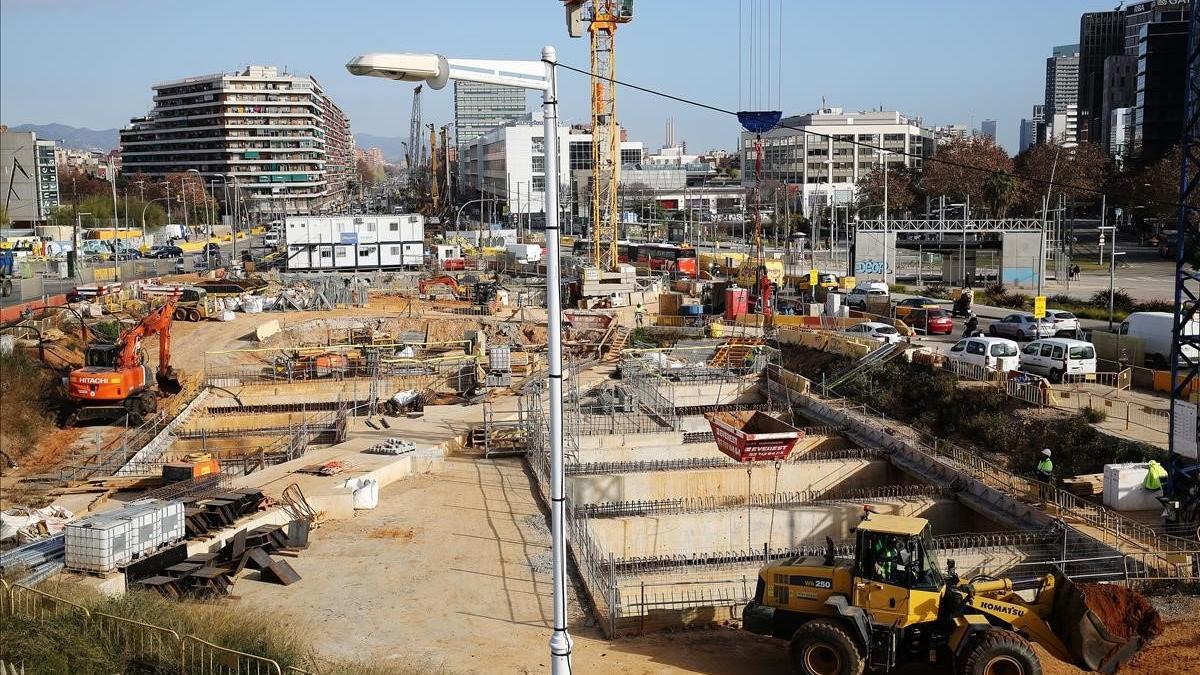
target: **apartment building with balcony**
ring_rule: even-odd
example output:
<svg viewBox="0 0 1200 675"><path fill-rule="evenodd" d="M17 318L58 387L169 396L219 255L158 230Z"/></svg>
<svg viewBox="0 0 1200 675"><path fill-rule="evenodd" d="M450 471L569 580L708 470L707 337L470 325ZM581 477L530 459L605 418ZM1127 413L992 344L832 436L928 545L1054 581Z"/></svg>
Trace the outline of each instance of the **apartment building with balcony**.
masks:
<svg viewBox="0 0 1200 675"><path fill-rule="evenodd" d="M157 177L194 170L208 183L225 181L241 198L254 218L330 213L342 210L348 199L348 184L353 165L353 151L348 119L312 77L281 72L273 66L250 66L239 72L202 75L153 85L155 106L146 116L134 118L119 134L124 171Z"/></svg>

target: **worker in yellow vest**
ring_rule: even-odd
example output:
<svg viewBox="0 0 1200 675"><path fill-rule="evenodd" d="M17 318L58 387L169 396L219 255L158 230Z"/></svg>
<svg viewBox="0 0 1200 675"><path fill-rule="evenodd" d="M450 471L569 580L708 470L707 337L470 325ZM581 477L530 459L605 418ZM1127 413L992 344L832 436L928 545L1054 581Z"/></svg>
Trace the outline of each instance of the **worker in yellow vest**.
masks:
<svg viewBox="0 0 1200 675"><path fill-rule="evenodd" d="M635 308L635 323L636 327L643 327L646 311L645 307L640 301Z"/></svg>
<svg viewBox="0 0 1200 675"><path fill-rule="evenodd" d="M1039 489L1042 502L1049 502L1053 500L1053 489L1047 486L1053 486L1054 482L1053 475L1053 463L1051 457L1052 454L1050 448L1044 448L1041 453L1041 459L1037 465L1036 470L1037 479L1041 483Z"/></svg>
<svg viewBox="0 0 1200 675"><path fill-rule="evenodd" d="M1168 473L1165 468L1155 460L1148 461L1148 468L1146 476L1143 482L1144 489L1154 492L1162 490L1162 479L1166 477Z"/></svg>

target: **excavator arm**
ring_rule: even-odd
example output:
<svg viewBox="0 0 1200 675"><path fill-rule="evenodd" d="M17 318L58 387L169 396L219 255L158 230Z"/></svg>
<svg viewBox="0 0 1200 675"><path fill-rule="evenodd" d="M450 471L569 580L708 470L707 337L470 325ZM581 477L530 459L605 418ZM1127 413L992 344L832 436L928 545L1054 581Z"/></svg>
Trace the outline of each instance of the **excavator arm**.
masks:
<svg viewBox="0 0 1200 675"><path fill-rule="evenodd" d="M168 394L178 393L182 387L179 376L171 365L171 328L175 306L174 301L169 301L153 310L140 322L119 338L120 351L117 362L118 368L125 369L140 365L137 353L139 341L144 337L157 334L159 340L159 365L156 376L160 390Z"/></svg>

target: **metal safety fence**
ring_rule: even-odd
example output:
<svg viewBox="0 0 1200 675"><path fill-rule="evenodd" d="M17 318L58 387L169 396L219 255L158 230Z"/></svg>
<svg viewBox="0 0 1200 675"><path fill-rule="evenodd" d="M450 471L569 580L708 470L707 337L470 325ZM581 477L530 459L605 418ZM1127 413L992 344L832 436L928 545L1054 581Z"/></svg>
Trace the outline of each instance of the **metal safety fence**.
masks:
<svg viewBox="0 0 1200 675"><path fill-rule="evenodd" d="M20 619L40 623L61 620L77 621L81 629L93 632L103 639L125 661L144 665L161 664L191 675L283 675L283 668L272 659L221 646L192 635L180 636L176 631L150 623L91 610L80 604L38 589L18 584L12 586L0 579L0 620ZM10 659L20 659L19 645L9 645ZM291 666L287 673L307 672ZM70 645L63 644L62 648L69 651Z"/></svg>

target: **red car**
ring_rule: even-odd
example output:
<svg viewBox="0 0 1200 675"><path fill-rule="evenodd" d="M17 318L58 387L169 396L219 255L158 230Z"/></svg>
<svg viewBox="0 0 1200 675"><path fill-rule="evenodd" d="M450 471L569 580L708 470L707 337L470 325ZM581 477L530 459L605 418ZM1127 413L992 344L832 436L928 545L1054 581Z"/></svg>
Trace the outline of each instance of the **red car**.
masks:
<svg viewBox="0 0 1200 675"><path fill-rule="evenodd" d="M912 313L904 320L915 329L919 329L930 335L944 334L949 335L954 331L954 325L950 313L943 309L935 309L931 308L923 311L917 310Z"/></svg>

